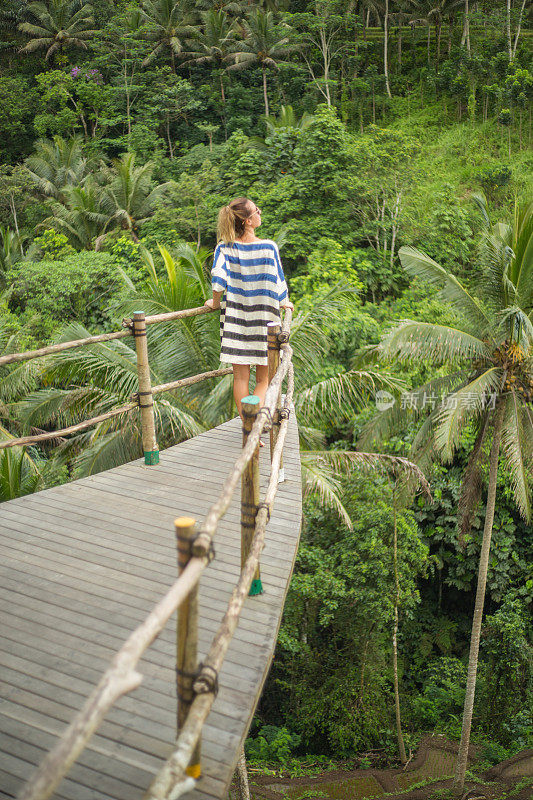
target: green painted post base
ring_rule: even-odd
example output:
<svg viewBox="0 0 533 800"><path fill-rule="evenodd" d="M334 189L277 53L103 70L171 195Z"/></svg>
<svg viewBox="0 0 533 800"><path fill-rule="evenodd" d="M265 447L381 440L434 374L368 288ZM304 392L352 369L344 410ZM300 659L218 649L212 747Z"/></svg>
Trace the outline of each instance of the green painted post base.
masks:
<svg viewBox="0 0 533 800"><path fill-rule="evenodd" d="M151 451L144 451L145 465L155 465L159 464L159 450L155 450Z"/></svg>
<svg viewBox="0 0 533 800"><path fill-rule="evenodd" d="M259 595L263 593L263 588L261 579L253 579L249 592L249 596L254 596Z"/></svg>

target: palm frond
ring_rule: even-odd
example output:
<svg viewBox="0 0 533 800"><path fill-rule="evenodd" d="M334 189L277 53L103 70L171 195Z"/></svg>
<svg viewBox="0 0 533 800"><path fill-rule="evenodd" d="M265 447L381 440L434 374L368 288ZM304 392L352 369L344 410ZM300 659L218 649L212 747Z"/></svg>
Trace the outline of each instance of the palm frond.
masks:
<svg viewBox="0 0 533 800"><path fill-rule="evenodd" d="M487 345L479 338L459 329L447 326L408 320L402 320L399 324L386 334L379 346L379 350L383 357L389 360L414 361L429 361L435 364L460 361L486 356L488 352Z"/></svg>
<svg viewBox="0 0 533 800"><path fill-rule="evenodd" d="M385 454L343 450L324 450L320 451L305 451L305 455L315 458L321 462L329 464L336 473L344 472L348 469L355 467L374 474L380 472L393 480L403 482L410 485L413 489L420 488L430 500L431 494L428 481L419 466L406 458Z"/></svg>
<svg viewBox="0 0 533 800"><path fill-rule="evenodd" d="M528 444L528 439L524 430L524 417L522 413L522 403L518 398L515 392L511 392L505 402L501 442L502 451L510 468L511 485L517 506L522 516L527 522L531 522L531 498L533 459L533 453Z"/></svg>
<svg viewBox="0 0 533 800"><path fill-rule="evenodd" d="M448 302L469 320L483 334L490 330L490 319L480 301L465 288L455 276L448 272L424 253L412 247L400 247L399 255L403 268L414 277L421 278L440 290L441 298Z"/></svg>
<svg viewBox="0 0 533 800"><path fill-rule="evenodd" d="M301 450L320 450L326 447L326 436L323 430L316 427L304 425L298 419L298 428Z"/></svg>
<svg viewBox="0 0 533 800"><path fill-rule="evenodd" d="M377 372L358 370L349 370L348 372L338 373L328 378L319 381L310 386L298 390L295 401L296 408L304 423L308 423L318 416L323 419L338 420L352 416L355 410L362 407L369 395L373 396L378 389L384 389L398 391L399 383L394 379L384 374Z"/></svg>
<svg viewBox="0 0 533 800"><path fill-rule="evenodd" d="M301 455L302 479L304 486L304 498L316 494L323 506L336 512L347 527L352 531L353 525L349 515L340 498L340 483L335 477L333 470L326 462L314 457L308 457L304 451Z"/></svg>
<svg viewBox="0 0 533 800"><path fill-rule="evenodd" d="M449 394L441 406L435 420L435 442L437 449L445 461L451 461L456 448L459 444L462 431L467 422L474 418L479 417L487 406L487 402L492 403L493 396L498 394L501 386L502 378L502 370L497 367L493 367L479 374L474 380L468 381L465 385Z"/></svg>
<svg viewBox="0 0 533 800"><path fill-rule="evenodd" d="M451 391L465 384L468 374L467 370L460 370L447 375L437 377L416 389L403 393L400 398L395 400L392 406L376 415L365 425L356 445L364 450L370 449L372 445L383 441L390 437L394 432L400 430L437 407L439 400Z"/></svg>

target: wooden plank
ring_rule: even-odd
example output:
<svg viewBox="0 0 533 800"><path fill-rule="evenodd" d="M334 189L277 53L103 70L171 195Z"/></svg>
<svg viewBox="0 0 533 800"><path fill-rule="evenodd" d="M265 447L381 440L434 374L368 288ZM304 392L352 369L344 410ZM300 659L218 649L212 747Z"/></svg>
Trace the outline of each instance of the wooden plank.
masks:
<svg viewBox="0 0 533 800"><path fill-rule="evenodd" d="M176 577L172 521L177 514L190 513L201 521L240 451L240 423L235 420L162 453L161 467L147 468L141 459L95 476L1 505L0 617L6 623L0 634L0 668L2 675L0 715L8 742L4 748L0 738L0 766L16 792L31 765L48 748L80 705L118 647ZM248 599L219 679L220 691L207 722L203 745L205 777L190 796L192 800L213 800L224 797L273 652L290 570L298 542L301 508L296 424L290 421L285 462L294 479L280 486L262 558L266 595ZM171 622L138 665L145 678L138 690L118 701L60 788L55 800L85 800L85 790L89 787L91 800L139 800L157 766L171 750L175 722L173 666L175 621ZM239 573L239 502L236 496L214 539L218 558L201 577L200 646L207 649ZM262 451L262 488L268 484L268 452ZM179 485L181 506L176 509L176 489Z"/></svg>
<svg viewBox="0 0 533 800"><path fill-rule="evenodd" d="M119 563L123 570L133 574L144 574L146 554L136 553L131 548L123 549L109 547L110 538L95 535L89 527L87 534L78 524L77 531L80 535L76 538L70 536L71 527L66 523L57 522L50 516L34 511L34 517L29 517L23 521L16 517L12 520L11 527L3 535L8 546L23 547L30 543L36 548L41 547L77 559L81 558L94 564ZM221 563L234 566L237 574L239 565L239 556L238 541L232 542L231 538L219 537L218 556L213 563L214 569ZM173 581L176 576L176 569L172 561L173 551L169 549L166 560L155 558L154 568L164 581ZM287 573L276 562L285 563L280 554L276 559L276 551L270 554L270 574L283 576ZM35 520L28 531L27 524L29 519ZM284 578L279 585L284 585ZM228 571L224 566L223 573ZM285 541L285 549L289 548Z"/></svg>

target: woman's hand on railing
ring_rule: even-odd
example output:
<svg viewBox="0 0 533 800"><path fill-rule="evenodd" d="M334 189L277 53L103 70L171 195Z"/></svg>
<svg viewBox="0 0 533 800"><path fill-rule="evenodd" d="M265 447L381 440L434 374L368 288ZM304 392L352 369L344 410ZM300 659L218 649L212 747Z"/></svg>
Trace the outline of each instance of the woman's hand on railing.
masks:
<svg viewBox="0 0 533 800"><path fill-rule="evenodd" d="M288 300L281 304L280 303L280 307L284 309L289 309L292 311L294 310L294 306L292 302Z"/></svg>

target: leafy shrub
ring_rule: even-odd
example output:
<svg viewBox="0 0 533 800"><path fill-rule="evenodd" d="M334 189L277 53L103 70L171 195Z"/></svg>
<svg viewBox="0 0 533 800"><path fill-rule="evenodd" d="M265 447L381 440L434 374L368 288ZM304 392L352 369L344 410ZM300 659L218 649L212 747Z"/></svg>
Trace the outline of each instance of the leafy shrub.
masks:
<svg viewBox="0 0 533 800"><path fill-rule="evenodd" d="M286 764L300 743L301 739L299 735L291 733L287 728L270 725L263 725L256 737L247 739L245 746L246 754L249 759L261 761L276 761L282 764Z"/></svg>
<svg viewBox="0 0 533 800"><path fill-rule="evenodd" d="M62 260L76 252L65 235L53 229L46 229L41 236L36 237L33 243L33 247L32 252L38 254L41 260L52 261Z"/></svg>
<svg viewBox="0 0 533 800"><path fill-rule="evenodd" d="M61 322L76 320L85 325L98 325L108 318L104 311L109 299L109 295L117 283L116 270L112 268L112 257L106 253L83 252L67 256L60 260L44 260L36 262L19 262L7 273L7 283L12 286L10 305L12 309L21 312L32 311Z"/></svg>
<svg viewBox="0 0 533 800"><path fill-rule="evenodd" d="M413 699L413 710L417 725L422 728L431 729L445 730L453 736L460 737L461 721L461 715L464 702L466 679L466 666L458 659L454 657L442 657L431 662L426 672L422 693Z"/></svg>
<svg viewBox="0 0 533 800"><path fill-rule="evenodd" d="M486 193L492 198L495 192L495 191L508 185L512 177L512 172L509 166L495 166L484 170L476 176Z"/></svg>

